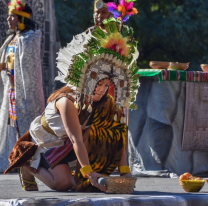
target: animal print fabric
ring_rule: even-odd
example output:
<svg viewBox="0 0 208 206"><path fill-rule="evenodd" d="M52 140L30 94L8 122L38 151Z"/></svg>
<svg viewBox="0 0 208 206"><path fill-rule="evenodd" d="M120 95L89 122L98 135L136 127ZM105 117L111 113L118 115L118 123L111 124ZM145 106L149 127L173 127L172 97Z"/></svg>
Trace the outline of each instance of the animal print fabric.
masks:
<svg viewBox="0 0 208 206"><path fill-rule="evenodd" d="M120 114L115 122L113 116L114 118L115 107L113 98L108 94L109 99L100 110L95 111L95 116L94 114L93 120L90 131L90 135L88 141L87 149L89 158L93 171L109 176L118 166L124 151L126 139L127 131L127 126L120 123ZM98 190L91 185L89 180L84 178L80 174L81 181L82 181L80 185L78 185L77 190L78 191L92 192Z"/></svg>

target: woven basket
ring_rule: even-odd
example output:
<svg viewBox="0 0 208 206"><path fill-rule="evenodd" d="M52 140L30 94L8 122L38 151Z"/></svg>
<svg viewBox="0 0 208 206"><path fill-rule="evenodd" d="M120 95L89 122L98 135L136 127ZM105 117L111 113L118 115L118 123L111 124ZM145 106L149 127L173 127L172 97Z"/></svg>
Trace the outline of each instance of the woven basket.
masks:
<svg viewBox="0 0 208 206"><path fill-rule="evenodd" d="M205 181L206 180L179 180L180 184L185 191L188 192L198 192L203 188Z"/></svg>
<svg viewBox="0 0 208 206"><path fill-rule="evenodd" d="M106 193L110 193L123 194L132 194L134 190L135 184L137 180L137 178L133 177L116 177L110 176L112 177L105 177L106 179L107 190Z"/></svg>

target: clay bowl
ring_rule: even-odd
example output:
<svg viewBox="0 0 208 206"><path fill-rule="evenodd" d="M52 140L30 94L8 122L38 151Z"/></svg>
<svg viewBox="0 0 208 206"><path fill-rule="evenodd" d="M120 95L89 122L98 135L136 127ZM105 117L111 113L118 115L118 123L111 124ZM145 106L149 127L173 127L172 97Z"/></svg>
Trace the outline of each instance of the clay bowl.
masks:
<svg viewBox="0 0 208 206"><path fill-rule="evenodd" d="M167 69L169 65L169 62L155 61L150 61L149 66L154 69Z"/></svg>
<svg viewBox="0 0 208 206"><path fill-rule="evenodd" d="M190 62L184 63L174 62L170 62L169 69L172 70L186 70L189 66Z"/></svg>
<svg viewBox="0 0 208 206"><path fill-rule="evenodd" d="M201 66L200 64L201 68L204 72L208 72L208 64L201 64Z"/></svg>
<svg viewBox="0 0 208 206"><path fill-rule="evenodd" d="M181 187L187 192L198 192L203 188L205 181L206 180L179 180Z"/></svg>

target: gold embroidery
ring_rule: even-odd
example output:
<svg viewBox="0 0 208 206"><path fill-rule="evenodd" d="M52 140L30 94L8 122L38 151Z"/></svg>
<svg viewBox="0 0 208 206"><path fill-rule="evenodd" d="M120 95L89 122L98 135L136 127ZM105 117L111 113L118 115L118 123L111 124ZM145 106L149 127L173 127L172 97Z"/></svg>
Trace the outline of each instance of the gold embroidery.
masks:
<svg viewBox="0 0 208 206"><path fill-rule="evenodd" d="M12 69L14 69L14 62L15 56L12 48L10 48L6 58L7 68L10 72Z"/></svg>

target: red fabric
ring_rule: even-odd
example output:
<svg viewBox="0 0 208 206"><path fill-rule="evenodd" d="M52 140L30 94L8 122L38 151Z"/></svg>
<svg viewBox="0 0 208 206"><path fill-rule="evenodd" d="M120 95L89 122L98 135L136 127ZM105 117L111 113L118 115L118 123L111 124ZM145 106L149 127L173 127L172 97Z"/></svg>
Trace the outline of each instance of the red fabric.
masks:
<svg viewBox="0 0 208 206"><path fill-rule="evenodd" d="M109 86L109 89L108 94L112 96L114 99L114 84L111 82Z"/></svg>

